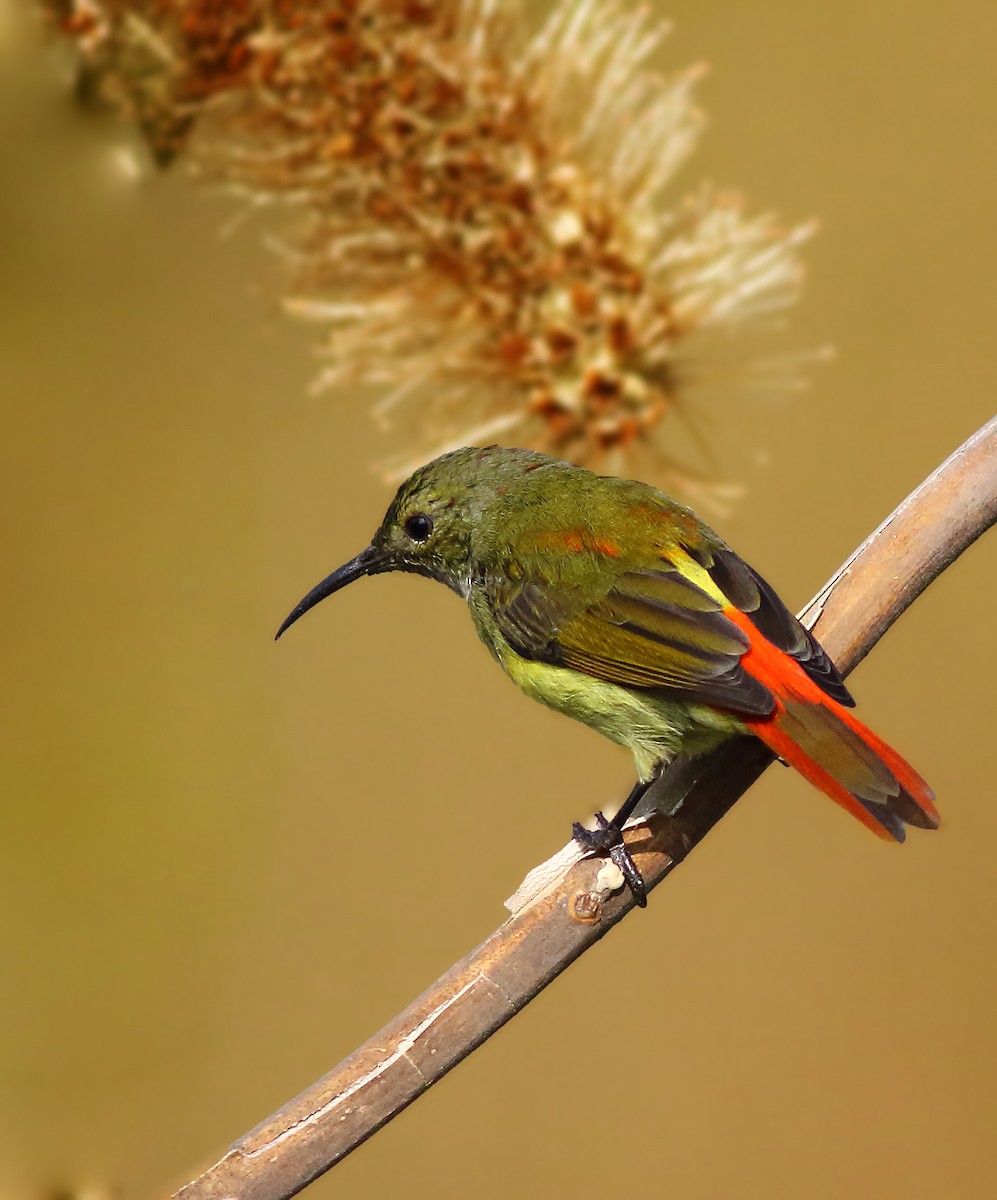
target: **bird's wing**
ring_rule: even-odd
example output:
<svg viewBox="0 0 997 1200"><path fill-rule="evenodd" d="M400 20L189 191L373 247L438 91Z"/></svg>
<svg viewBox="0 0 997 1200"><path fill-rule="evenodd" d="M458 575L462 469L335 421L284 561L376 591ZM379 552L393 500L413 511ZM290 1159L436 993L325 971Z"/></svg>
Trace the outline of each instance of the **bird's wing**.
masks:
<svg viewBox="0 0 997 1200"><path fill-rule="evenodd" d="M727 548L720 547L697 550L696 558L723 594L725 604L683 573L682 556L657 558L654 568L627 571L617 575L594 602L591 581L582 586L551 585L527 575L510 584L508 577L487 585L489 606L499 630L514 650L523 657L564 666L605 681L718 707L747 716L767 716L774 708L773 694L765 684L754 678L741 661L750 646L750 637L724 613L724 608L739 608L765 638L794 658L823 689L843 703L851 700L827 656L764 582Z"/></svg>
<svg viewBox="0 0 997 1200"><path fill-rule="evenodd" d="M786 607L766 581L728 548L720 546L699 552L699 560L731 604L749 617L753 624L768 641L797 661L809 677L828 695L846 707L853 707L855 703L831 660L813 636Z"/></svg>
<svg viewBox="0 0 997 1200"><path fill-rule="evenodd" d="M613 684L679 696L687 701L710 704L748 715L768 715L774 706L770 691L745 673L740 661L750 641L723 613L721 604L688 579L671 563L663 560L658 568L625 572L617 576L601 597L591 602L591 589L549 585L535 578L524 578L514 587L492 585L488 600L499 631L518 655L567 667Z"/></svg>

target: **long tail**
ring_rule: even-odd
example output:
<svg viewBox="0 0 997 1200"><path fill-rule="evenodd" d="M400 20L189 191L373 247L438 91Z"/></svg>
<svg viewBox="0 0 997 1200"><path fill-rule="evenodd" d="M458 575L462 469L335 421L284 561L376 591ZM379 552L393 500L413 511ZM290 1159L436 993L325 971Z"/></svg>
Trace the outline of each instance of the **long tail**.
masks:
<svg viewBox="0 0 997 1200"><path fill-rule="evenodd" d="M928 829L937 828L940 820L931 789L906 761L840 705L826 696L817 702L790 694L777 697L776 712L768 719L747 721L749 728L779 756L879 836L904 842L906 824Z"/></svg>
<svg viewBox="0 0 997 1200"><path fill-rule="evenodd" d="M927 829L937 828L940 822L932 790L914 769L897 753L816 684L796 661L753 632L751 648L741 661L746 670L769 688L776 700L775 712L764 718L742 718L749 729L774 752L879 836L902 843L905 838L905 824Z"/></svg>

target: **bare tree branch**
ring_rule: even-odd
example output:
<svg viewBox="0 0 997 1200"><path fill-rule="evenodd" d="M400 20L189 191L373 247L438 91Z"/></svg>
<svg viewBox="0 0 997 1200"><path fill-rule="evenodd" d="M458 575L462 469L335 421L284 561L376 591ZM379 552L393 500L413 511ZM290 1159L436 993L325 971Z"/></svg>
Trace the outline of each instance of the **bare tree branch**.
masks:
<svg viewBox="0 0 997 1200"><path fill-rule="evenodd" d="M605 897L595 888L599 863L588 859L572 866L553 888L520 910L349 1058L234 1144L221 1160L175 1194L179 1200L284 1200L322 1174L418 1097L529 1002L568 965L612 928L633 906L628 891ZM997 417L981 429L910 495L851 557L808 606L805 616L842 672L847 674L930 582L997 519ZM628 833L628 843L650 889L660 882L689 852L771 762L772 756L757 740L744 737L705 758L675 763L656 786L660 806L674 810Z"/></svg>

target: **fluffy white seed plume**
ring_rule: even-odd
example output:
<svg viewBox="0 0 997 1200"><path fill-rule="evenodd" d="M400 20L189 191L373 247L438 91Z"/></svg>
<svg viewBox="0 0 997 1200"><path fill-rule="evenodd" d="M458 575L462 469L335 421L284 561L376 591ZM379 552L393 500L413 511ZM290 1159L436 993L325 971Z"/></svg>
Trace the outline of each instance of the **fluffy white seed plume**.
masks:
<svg viewBox="0 0 997 1200"><path fill-rule="evenodd" d="M802 281L797 249L810 227L783 229L769 216L746 217L740 200L705 190L668 204L667 189L694 146L703 122L692 98L697 69L666 80L649 68L667 27L623 0L557 0L541 29L531 32L513 0L46 0L46 6L80 46L82 93L109 100L141 125L160 163L180 156L197 175L229 183L250 206L289 209L280 228L295 274L286 308L324 326L322 388L371 383L385 389L374 414L395 432L402 451L389 467L394 476L443 448L492 440L537 447L587 465L651 477L689 497L703 484L667 457L667 417L699 385L759 378L776 385L799 378L799 359L753 360L741 335L769 324L796 299Z"/></svg>

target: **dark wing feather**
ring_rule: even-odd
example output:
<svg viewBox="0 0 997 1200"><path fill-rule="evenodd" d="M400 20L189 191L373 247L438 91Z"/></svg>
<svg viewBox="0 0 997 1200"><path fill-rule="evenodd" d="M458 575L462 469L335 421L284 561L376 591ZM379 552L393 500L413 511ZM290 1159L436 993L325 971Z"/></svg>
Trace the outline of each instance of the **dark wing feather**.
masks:
<svg viewBox="0 0 997 1200"><path fill-rule="evenodd" d="M558 629L579 610L574 596L562 589L555 589L530 579L514 585L506 578L493 578L486 582L485 587L490 609L503 636L517 653L526 659L564 666L563 656L557 638Z"/></svg>
<svg viewBox="0 0 997 1200"><path fill-rule="evenodd" d="M776 646L797 660L810 678L827 694L844 706L853 707L855 703L830 659L813 636L786 607L771 587L733 552L725 548L713 549L704 565L713 580L735 606L746 614L763 635Z"/></svg>
<svg viewBox="0 0 997 1200"><path fill-rule="evenodd" d="M720 604L663 561L661 569L622 573L602 596L592 603L590 590L546 585L532 578L512 587L506 579L486 584L490 607L503 638L523 657L567 667L605 681L669 697L713 705L746 715L759 716L772 712L773 698L768 689L744 671L739 661L749 646L746 636L722 613Z"/></svg>

